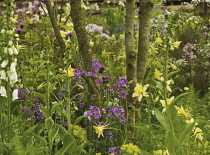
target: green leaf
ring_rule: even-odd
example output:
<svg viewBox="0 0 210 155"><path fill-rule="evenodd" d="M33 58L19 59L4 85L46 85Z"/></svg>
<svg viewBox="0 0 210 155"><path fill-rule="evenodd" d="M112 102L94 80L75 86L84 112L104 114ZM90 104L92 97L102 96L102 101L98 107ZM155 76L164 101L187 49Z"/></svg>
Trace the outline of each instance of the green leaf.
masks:
<svg viewBox="0 0 210 155"><path fill-rule="evenodd" d="M75 125L79 123L85 116L79 116L74 122L73 124Z"/></svg>
<svg viewBox="0 0 210 155"><path fill-rule="evenodd" d="M31 133L37 141L39 141L42 146L47 147L47 140L44 138L38 135L33 133L32 131Z"/></svg>
<svg viewBox="0 0 210 155"><path fill-rule="evenodd" d="M60 108L61 110L62 103L61 102L57 102L59 103L55 103L52 107L51 110L51 114L52 114L57 110Z"/></svg>
<svg viewBox="0 0 210 155"><path fill-rule="evenodd" d="M173 103L169 104L166 108L166 113L169 118L170 116L170 120L173 121L177 115L177 111Z"/></svg>
<svg viewBox="0 0 210 155"><path fill-rule="evenodd" d="M162 113L158 110L156 108L155 113L155 115L158 120L162 125L165 129L165 130L169 131L167 130L170 130L170 124L168 118Z"/></svg>
<svg viewBox="0 0 210 155"><path fill-rule="evenodd" d="M187 126L183 132L181 134L179 138L179 142L182 144L183 143L186 138L187 140L187 138L190 134L191 133L193 128L195 125L195 123L194 123L187 125Z"/></svg>
<svg viewBox="0 0 210 155"><path fill-rule="evenodd" d="M58 133L59 129L58 125L56 125L49 133L50 136L52 141L51 142L52 144L54 140Z"/></svg>
<svg viewBox="0 0 210 155"><path fill-rule="evenodd" d="M76 147L77 148L73 151L73 155L80 155L81 154L83 150L84 144L80 144L80 145Z"/></svg>
<svg viewBox="0 0 210 155"><path fill-rule="evenodd" d="M154 155L152 154L151 153L144 150L140 150L140 155Z"/></svg>
<svg viewBox="0 0 210 155"><path fill-rule="evenodd" d="M181 70L176 70L174 71L173 71L169 73L168 73L167 77L169 78L174 74L179 72Z"/></svg>
<svg viewBox="0 0 210 155"><path fill-rule="evenodd" d="M47 101L47 99L45 95L41 93L33 91L32 93L34 94L39 98L46 103Z"/></svg>
<svg viewBox="0 0 210 155"><path fill-rule="evenodd" d="M165 140L165 144L170 154L175 155L182 155L182 150L180 142L178 140L174 134L173 135L170 131L168 132L167 133Z"/></svg>
<svg viewBox="0 0 210 155"><path fill-rule="evenodd" d="M132 126L135 128L136 128L141 132L145 134L149 133L149 127L145 125L139 126L141 125L137 126Z"/></svg>
<svg viewBox="0 0 210 155"><path fill-rule="evenodd" d="M43 113L45 117L49 117L49 113L47 109L45 107L41 106L39 107L41 112Z"/></svg>
<svg viewBox="0 0 210 155"><path fill-rule="evenodd" d="M47 129L49 133L52 128L54 124L54 122L50 116L49 118L45 119L45 126Z"/></svg>
<svg viewBox="0 0 210 155"><path fill-rule="evenodd" d="M62 138L63 137L69 132L61 125L57 126L59 127L59 134Z"/></svg>
<svg viewBox="0 0 210 155"><path fill-rule="evenodd" d="M49 81L48 88L49 93L51 93L54 88L55 88L56 82L52 84L51 85Z"/></svg>
<svg viewBox="0 0 210 155"><path fill-rule="evenodd" d="M34 130L35 130L38 125L37 123L36 125L31 127L23 132L23 136L26 136Z"/></svg>
<svg viewBox="0 0 210 155"><path fill-rule="evenodd" d="M57 155L63 155L68 149L75 141L75 139L72 135L68 134L67 133L64 137L63 142L63 147L54 154Z"/></svg>

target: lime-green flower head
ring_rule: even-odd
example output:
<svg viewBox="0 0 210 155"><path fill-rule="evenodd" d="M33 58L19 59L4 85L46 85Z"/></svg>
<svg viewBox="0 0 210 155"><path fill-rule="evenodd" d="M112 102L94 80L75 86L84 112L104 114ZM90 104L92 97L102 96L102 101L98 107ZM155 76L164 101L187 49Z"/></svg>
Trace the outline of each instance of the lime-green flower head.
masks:
<svg viewBox="0 0 210 155"><path fill-rule="evenodd" d="M137 82L135 89L134 87L134 92L132 96L133 97L138 97L138 101L140 102L143 96L148 97L149 96L146 91L149 86L149 84L145 85L146 86L139 85Z"/></svg>

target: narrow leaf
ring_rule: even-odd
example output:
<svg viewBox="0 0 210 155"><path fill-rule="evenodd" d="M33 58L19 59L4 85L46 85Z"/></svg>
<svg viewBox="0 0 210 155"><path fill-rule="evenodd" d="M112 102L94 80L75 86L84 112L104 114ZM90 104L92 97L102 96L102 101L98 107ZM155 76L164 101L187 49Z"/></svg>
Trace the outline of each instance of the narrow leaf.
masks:
<svg viewBox="0 0 210 155"><path fill-rule="evenodd" d="M56 125L50 132L50 136L52 141L51 142L52 144L54 140L58 133L59 129L58 125Z"/></svg>
<svg viewBox="0 0 210 155"><path fill-rule="evenodd" d="M190 134L191 133L193 128L195 125L195 123L194 123L187 125L187 126L183 132L181 134L179 138L179 142L182 144L183 143L186 138L187 140L187 138Z"/></svg>
<svg viewBox="0 0 210 155"><path fill-rule="evenodd" d="M79 116L74 122L73 124L75 125L79 123L85 116Z"/></svg>
<svg viewBox="0 0 210 155"><path fill-rule="evenodd" d="M47 99L45 95L41 93L33 91L32 93L34 94L39 98L46 103Z"/></svg>
<svg viewBox="0 0 210 155"><path fill-rule="evenodd" d="M155 113L155 115L158 120L163 126L167 131L170 130L170 124L168 118L162 113L158 110L156 108Z"/></svg>
<svg viewBox="0 0 210 155"><path fill-rule="evenodd" d="M45 117L49 117L49 113L47 109L44 107L41 106L39 107L41 112L43 113Z"/></svg>

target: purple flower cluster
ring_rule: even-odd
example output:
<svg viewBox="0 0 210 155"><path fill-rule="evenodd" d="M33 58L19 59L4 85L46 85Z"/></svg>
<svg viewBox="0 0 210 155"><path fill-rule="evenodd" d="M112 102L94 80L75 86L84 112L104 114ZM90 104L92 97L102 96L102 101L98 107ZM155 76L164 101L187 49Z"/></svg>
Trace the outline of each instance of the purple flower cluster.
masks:
<svg viewBox="0 0 210 155"><path fill-rule="evenodd" d="M112 147L108 149L108 152L111 154L122 154L122 151L119 146L117 147Z"/></svg>
<svg viewBox="0 0 210 155"><path fill-rule="evenodd" d="M105 118L117 119L121 119L120 120L119 122L121 123L125 123L127 119L125 117L125 111L123 107L122 106L119 106L115 107L107 107L103 108L105 112L107 115L106 114Z"/></svg>
<svg viewBox="0 0 210 155"><path fill-rule="evenodd" d="M100 119L101 118L103 114L105 114L105 118L107 119L111 118L112 119L118 119L120 123L125 123L127 119L125 117L125 111L122 106L112 107L108 107L102 108L102 111L99 107L91 106L88 111L87 110L84 114L84 116L87 118L91 121L93 122Z"/></svg>
<svg viewBox="0 0 210 155"><path fill-rule="evenodd" d="M35 97L34 96L33 101L36 102L32 105L33 107L33 111L34 109L35 115L32 117L35 117L37 119L45 119L45 117L41 112L39 107L44 105L38 102L40 101Z"/></svg>
<svg viewBox="0 0 210 155"><path fill-rule="evenodd" d="M89 34L93 35L93 34L97 33L101 34L103 30L103 27L101 26L99 26L95 24L90 24L85 27Z"/></svg>
<svg viewBox="0 0 210 155"><path fill-rule="evenodd" d="M97 119L100 119L102 115L102 113L99 107L91 106L90 106L89 110L84 113L85 117L89 119L89 120L93 122Z"/></svg>
<svg viewBox="0 0 210 155"><path fill-rule="evenodd" d="M30 113L29 110L27 107L23 107L22 110L25 114L26 114L27 118L35 118L39 120L41 119L45 119L45 116L41 112L39 107L44 105L38 102L40 101L35 97L33 99L34 104L32 105L33 109L32 113L31 111ZM33 114L35 115L32 115Z"/></svg>
<svg viewBox="0 0 210 155"><path fill-rule="evenodd" d="M108 129L105 133L105 137L106 136L110 138L114 137L114 134L109 130Z"/></svg>
<svg viewBox="0 0 210 155"><path fill-rule="evenodd" d="M18 99L24 99L25 100L26 99L26 95L29 94L29 90L22 88L18 88Z"/></svg>

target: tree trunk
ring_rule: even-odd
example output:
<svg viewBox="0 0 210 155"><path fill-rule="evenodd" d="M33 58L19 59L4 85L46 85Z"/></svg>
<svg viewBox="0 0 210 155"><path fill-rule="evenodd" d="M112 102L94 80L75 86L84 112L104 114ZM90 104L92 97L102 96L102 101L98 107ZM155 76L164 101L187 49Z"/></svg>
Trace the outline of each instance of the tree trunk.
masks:
<svg viewBox="0 0 210 155"><path fill-rule="evenodd" d="M139 5L139 39L138 48L137 65L137 82L141 85L144 78L146 70L148 57L148 51L150 47L149 41L150 35L150 20L152 12L153 7L153 3L148 0L140 0Z"/></svg>
<svg viewBox="0 0 210 155"><path fill-rule="evenodd" d="M86 18L84 13L81 7L81 0L70 0L71 11L70 15L72 19L74 26L74 30L75 30L79 46L79 51L82 57L83 61L83 69L87 70L87 67L92 65L92 53L89 42L86 30L85 28L86 24ZM95 84L95 80L93 78L85 77L85 79L88 84L90 91L91 98L94 105L99 106L100 106L100 96L97 89Z"/></svg>
<svg viewBox="0 0 210 155"><path fill-rule="evenodd" d="M66 47L62 37L60 33L60 31L59 27L57 23L57 19L54 15L53 9L51 3L51 1L49 0L45 0L45 4L47 8L48 12L51 22L52 25L54 30L55 36L60 48L59 51L60 51L59 58L63 58L63 56L65 52Z"/></svg>
<svg viewBox="0 0 210 155"><path fill-rule="evenodd" d="M125 27L126 27L125 34L125 39L126 57L126 71L127 79L129 82L129 89L127 97L127 103L130 104L135 104L136 98L132 97L133 91L136 85L136 79L137 65L136 60L137 62L137 54L135 50L134 49L134 42L133 38L134 34L134 26L135 8L135 0L127 0L126 3L126 8Z"/></svg>

